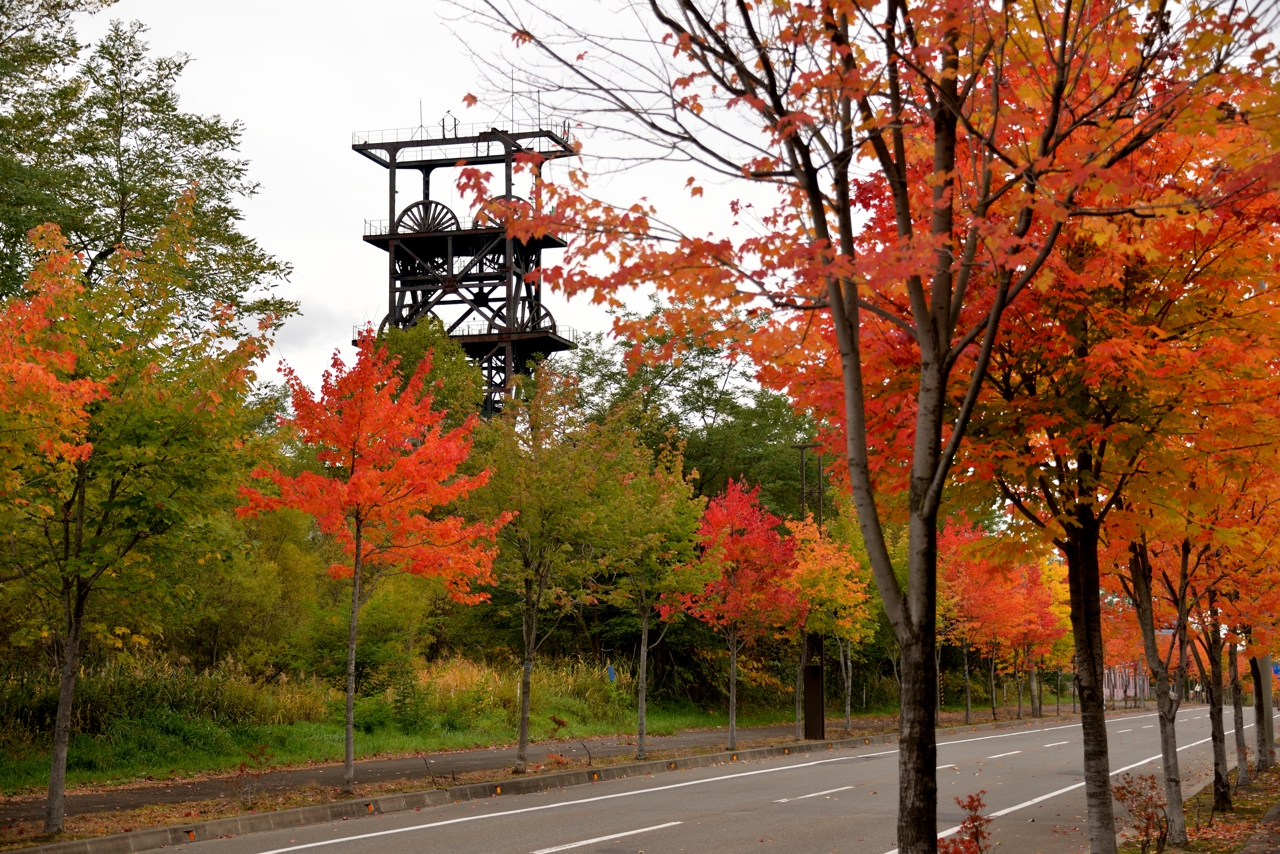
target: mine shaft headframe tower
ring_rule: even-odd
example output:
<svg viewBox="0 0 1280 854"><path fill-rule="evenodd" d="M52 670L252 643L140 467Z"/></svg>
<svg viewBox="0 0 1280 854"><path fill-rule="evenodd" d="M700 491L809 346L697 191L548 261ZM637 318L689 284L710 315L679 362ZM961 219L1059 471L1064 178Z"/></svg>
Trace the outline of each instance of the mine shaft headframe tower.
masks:
<svg viewBox="0 0 1280 854"><path fill-rule="evenodd" d="M388 312L381 325L408 328L429 314L441 319L448 333L480 367L486 387L485 411L495 412L512 389L512 382L533 357L576 348L574 330L558 326L543 304L540 270L542 250L564 248L566 243L549 235L526 242L512 238L503 223L483 213L471 220L460 219L450 208L430 197L432 172L467 166L502 166L505 181L503 198L513 199L513 168L516 155L534 152L546 161L575 154L565 122L556 131L543 126L514 123L484 128L442 122L438 130L424 127L353 134L352 149L388 170L388 220L365 220L365 241L388 252ZM398 184L407 172L420 174L421 198L402 207L397 202Z"/></svg>

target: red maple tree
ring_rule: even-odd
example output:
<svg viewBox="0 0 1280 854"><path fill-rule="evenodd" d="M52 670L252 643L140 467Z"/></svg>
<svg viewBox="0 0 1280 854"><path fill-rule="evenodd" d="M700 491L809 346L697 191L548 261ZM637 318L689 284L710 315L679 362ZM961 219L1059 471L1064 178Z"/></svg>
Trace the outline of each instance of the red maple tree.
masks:
<svg viewBox="0 0 1280 854"><path fill-rule="evenodd" d="M470 453L474 416L454 430L443 430L444 411L433 409L433 393L424 384L432 362L428 354L402 389L396 363L367 330L360 338L357 362L349 369L336 351L316 397L291 368L283 367L295 415L281 422L295 430L302 443L314 449L321 469L289 476L275 469L258 469L253 477L271 481L279 493L271 496L247 485L240 490L247 503L239 512L244 516L288 507L313 516L322 532L338 541L350 562L331 565L332 576L353 578L347 666L345 790L353 786L353 730L357 620L364 581L372 582L379 571L393 570L442 579L454 600L473 604L488 594L471 592L474 585L490 583L496 531L511 517L505 513L493 522L473 521L439 512L488 482L489 471L467 476L457 472Z"/></svg>
<svg viewBox="0 0 1280 854"><path fill-rule="evenodd" d="M711 500L704 513L698 535L702 550L701 560L682 569L682 573L703 579L697 590L679 595L660 609L664 620L676 611L684 612L717 630L725 641L730 657L728 750L736 748L736 699L738 655L747 642L802 620L806 609L789 579L796 566L794 541L778 532L783 520L758 505L758 488L748 491L731 479L724 494Z"/></svg>

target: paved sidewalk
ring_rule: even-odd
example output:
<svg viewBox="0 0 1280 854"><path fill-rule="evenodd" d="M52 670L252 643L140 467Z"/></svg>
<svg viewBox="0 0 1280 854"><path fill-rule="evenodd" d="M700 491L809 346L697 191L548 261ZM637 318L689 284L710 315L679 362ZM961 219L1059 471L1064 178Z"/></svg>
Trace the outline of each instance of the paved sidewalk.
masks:
<svg viewBox="0 0 1280 854"><path fill-rule="evenodd" d="M374 783L408 779L437 780L448 786L454 774L514 767L517 748L506 747L428 754L425 762L417 757L356 761L355 776L357 783ZM150 804L204 801L228 795L228 776L187 781L177 780L98 792L69 793L66 798L66 814L74 815L136 808ZM635 736L613 737L574 742L554 741L529 745L529 762L544 763L548 752L575 759L586 758L588 749L594 758L635 753ZM343 780L342 764L313 766L264 774L260 781L261 789L278 792L310 786L339 787ZM702 747L724 747L727 737L726 728L683 732L672 736L648 736L647 747L652 751ZM38 796L0 802L0 824L44 819L45 798ZM794 725L739 729L739 742L785 737L794 733Z"/></svg>
<svg viewBox="0 0 1280 854"><path fill-rule="evenodd" d="M1255 833L1242 850L1242 854L1280 854L1280 804L1276 804L1268 810Z"/></svg>

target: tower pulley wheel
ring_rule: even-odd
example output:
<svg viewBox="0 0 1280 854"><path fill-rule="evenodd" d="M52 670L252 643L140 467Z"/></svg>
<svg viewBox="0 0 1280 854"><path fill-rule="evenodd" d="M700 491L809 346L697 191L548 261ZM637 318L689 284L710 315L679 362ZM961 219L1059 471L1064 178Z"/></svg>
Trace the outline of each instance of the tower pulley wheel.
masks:
<svg viewBox="0 0 1280 854"><path fill-rule="evenodd" d="M460 228L459 220L451 209L437 201L419 201L408 206L399 216L396 221L396 233L419 234L455 230Z"/></svg>
<svg viewBox="0 0 1280 854"><path fill-rule="evenodd" d="M528 204L527 200L515 194L505 194L491 197L487 203L486 208L482 208L477 214L475 220L478 227L497 227L501 225L500 219L493 207L493 203L519 203Z"/></svg>

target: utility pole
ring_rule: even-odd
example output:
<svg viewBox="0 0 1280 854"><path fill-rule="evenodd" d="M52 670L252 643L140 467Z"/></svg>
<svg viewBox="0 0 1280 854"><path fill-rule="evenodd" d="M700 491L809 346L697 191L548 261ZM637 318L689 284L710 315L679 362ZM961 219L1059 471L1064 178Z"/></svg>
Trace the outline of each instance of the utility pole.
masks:
<svg viewBox="0 0 1280 854"><path fill-rule="evenodd" d="M824 649L822 636L805 634L801 641L805 646L805 661L803 685L804 734L805 740L823 740L825 735ZM805 443L791 446L800 451L800 483L801 517L807 519L810 490L807 484L807 468L806 451L820 446L816 443ZM816 520L820 533L823 525L824 495L824 480L822 476L822 454L818 453L819 476L815 485L817 511Z"/></svg>
<svg viewBox="0 0 1280 854"><path fill-rule="evenodd" d="M822 475L823 456L820 451L817 457L819 476L818 481L811 489L807 484L807 467L806 452L811 449L821 447L818 443L795 444L791 447L800 451L800 484L801 516L807 518L809 500L812 495L816 500L816 520L820 531L823 527L824 499L824 485Z"/></svg>

